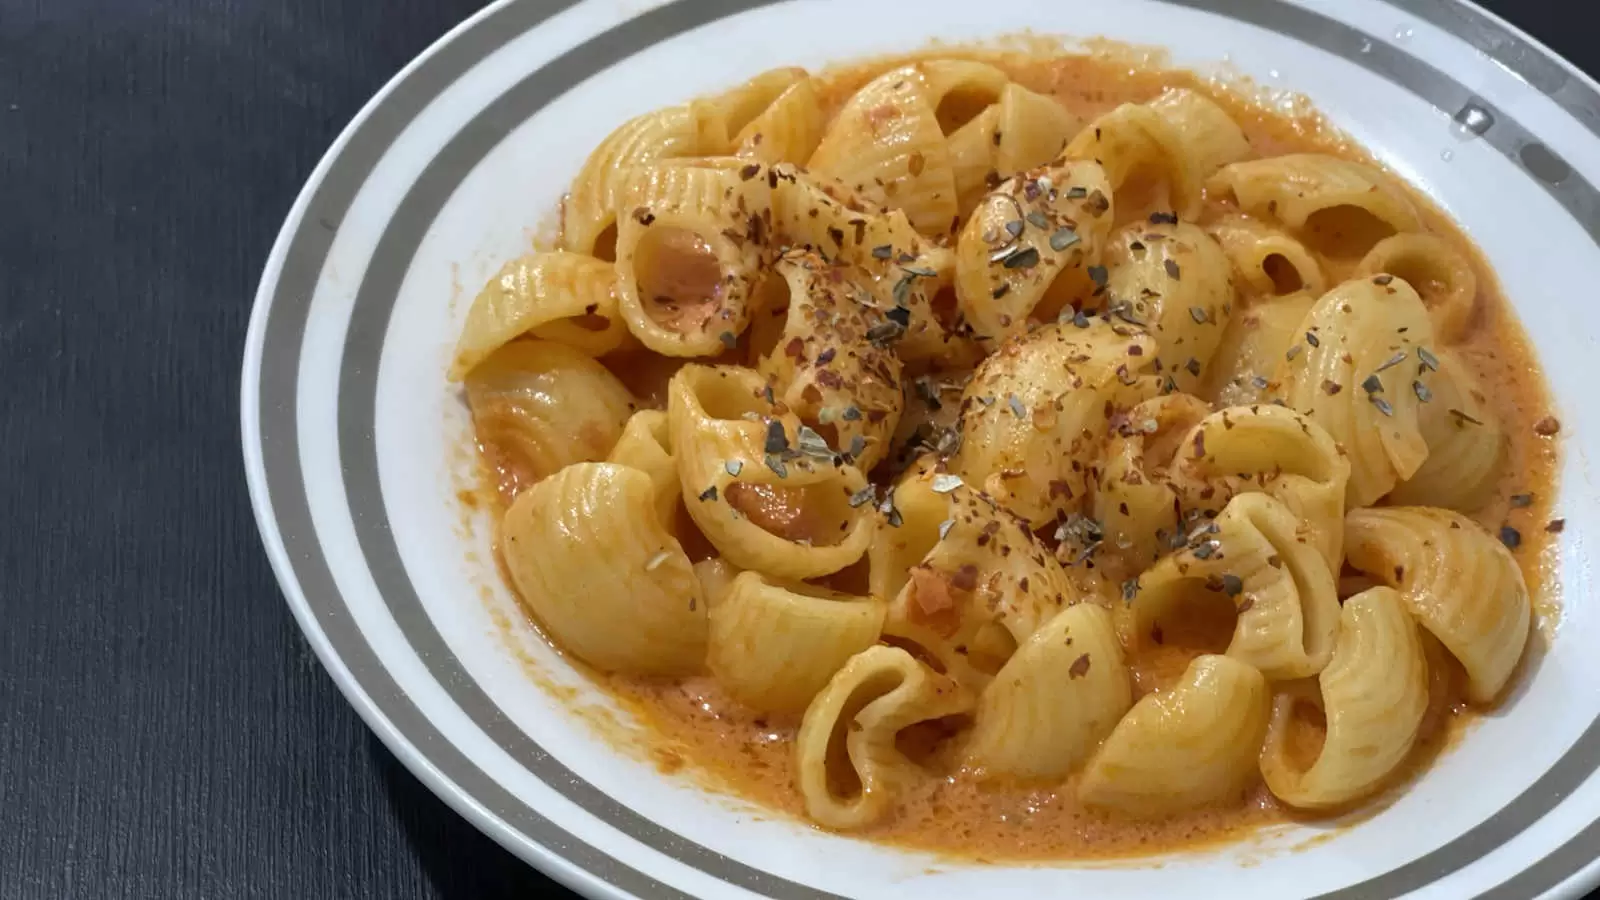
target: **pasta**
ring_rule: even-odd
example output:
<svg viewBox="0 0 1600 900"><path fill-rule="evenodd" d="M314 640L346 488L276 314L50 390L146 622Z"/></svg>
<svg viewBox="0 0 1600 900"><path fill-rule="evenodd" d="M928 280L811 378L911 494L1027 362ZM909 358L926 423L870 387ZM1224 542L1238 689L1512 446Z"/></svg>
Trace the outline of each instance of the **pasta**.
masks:
<svg viewBox="0 0 1600 900"><path fill-rule="evenodd" d="M1328 722L1323 746L1311 764L1302 769L1289 747L1293 708L1298 699L1292 691L1280 692L1275 699L1267 741L1261 757L1262 775L1275 796L1299 808L1335 807L1373 792L1411 750L1428 703L1428 670L1417 627L1396 591L1378 586L1348 599L1341 610L1338 642L1331 661L1319 676L1318 702Z"/></svg>
<svg viewBox="0 0 1600 900"><path fill-rule="evenodd" d="M1186 73L1133 71L1108 59L936 50L835 72L776 66L718 93L627 120L592 151L563 202L560 241L507 259L469 307L441 370L471 411L498 562L529 620L649 728L649 756L667 771L691 766L759 802L868 838L993 859L1077 859L1157 852L1300 816L1330 815L1394 789L1443 747L1456 725L1508 696L1533 629L1539 558L1560 526L1537 527L1553 499L1557 423L1491 271L1442 212L1326 129L1300 127Z"/></svg>
<svg viewBox="0 0 1600 900"><path fill-rule="evenodd" d="M1506 548L1479 525L1455 512L1425 507L1354 510L1346 519L1347 560L1353 567L1398 590L1409 612L1460 661L1468 677L1467 697L1475 703L1489 703L1501 692L1524 651L1530 627L1530 600L1522 572Z"/></svg>

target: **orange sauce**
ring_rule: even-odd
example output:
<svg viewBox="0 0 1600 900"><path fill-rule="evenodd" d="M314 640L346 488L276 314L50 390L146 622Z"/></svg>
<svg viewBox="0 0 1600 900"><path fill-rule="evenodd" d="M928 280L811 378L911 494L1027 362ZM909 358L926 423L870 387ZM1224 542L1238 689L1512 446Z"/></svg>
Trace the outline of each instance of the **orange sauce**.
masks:
<svg viewBox="0 0 1600 900"><path fill-rule="evenodd" d="M952 757L956 742L937 732L916 736L917 756L931 771L927 779L904 795L891 818L856 835L976 861L1109 859L1199 848L1242 837L1264 826L1294 822L1340 825L1381 808L1466 731L1478 713L1464 703L1461 667L1430 637L1425 637L1429 652L1430 702L1416 747L1386 793L1330 815L1310 816L1281 806L1258 781L1235 804L1141 822L1088 810L1075 801L1075 777L1050 784L976 782L960 772ZM1477 248L1422 195L1410 192L1427 226L1471 260L1479 280L1475 312L1465 340L1453 347L1484 384L1496 386L1484 400L1502 420L1509 443L1498 493L1474 516L1493 533L1508 525L1522 536L1515 553L1535 600L1535 614L1548 626L1558 614L1548 565L1553 535L1547 530L1558 456L1549 399L1526 338ZM792 758L798 718L761 715L741 708L707 675L671 681L593 674L593 679L638 717L648 734L648 754L663 772L690 774L702 783L805 821ZM1187 72L1134 63L1117 51L1049 58L1022 53L941 49L922 56L979 58L1003 68L1022 86L1049 95L1086 121L1123 103L1148 101L1169 88L1189 88L1216 100L1242 128L1258 156L1317 151L1372 164L1371 156L1302 103L1289 115L1249 94ZM1219 637L1203 619L1169 623L1169 640L1129 659L1136 697L1172 684L1202 647L1213 649ZM642 354L606 360L642 402L661 406L665 382L682 362ZM738 505L777 534L818 537L785 496L769 491L738 499ZM822 73L824 107L830 117L855 90L893 63L881 61ZM1289 741L1291 758L1312 761L1322 745L1325 727L1319 712L1296 709ZM1357 260L1346 254L1315 253L1332 285L1352 274ZM715 554L684 515L678 524L695 559ZM824 581L844 591L861 586L860 565ZM480 444L483 460L490 467L502 466L493 447ZM504 504L507 490L481 491L491 503ZM954 107L940 116L972 113ZM1221 208L1208 200L1207 217ZM1532 504L1511 500L1531 493Z"/></svg>

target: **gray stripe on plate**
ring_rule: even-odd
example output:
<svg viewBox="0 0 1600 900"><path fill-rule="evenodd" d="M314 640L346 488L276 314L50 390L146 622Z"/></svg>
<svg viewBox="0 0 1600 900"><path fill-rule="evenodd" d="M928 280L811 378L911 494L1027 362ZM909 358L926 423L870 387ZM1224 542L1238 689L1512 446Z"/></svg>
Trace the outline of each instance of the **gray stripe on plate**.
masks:
<svg viewBox="0 0 1600 900"><path fill-rule="evenodd" d="M389 608L432 673L475 722L538 776L624 832L713 875L758 890L786 889L780 896L812 898L830 896L745 866L658 827L582 781L516 728L469 677L433 627L403 570L384 514L371 427L377 366L393 298L422 236L454 186L507 133L539 107L516 95L534 81L553 89L543 103L613 62L691 27L765 3L690 0L652 11L577 48L509 90L453 139L413 188L382 238L359 291L341 374L340 432L343 463L359 538ZM356 165L354 139L320 187L293 242L269 315L266 344L283 364L264 351L261 408L274 426L261 428L269 483L295 494L295 510L279 502L279 489L268 492L305 593L337 650L359 682L398 730L429 756L444 774L482 802L487 792L496 802L483 804L535 841L553 847L572 844L570 837L511 796L465 759L417 711L378 660L339 598L311 527L294 437L294 382L306 311L333 232L370 168L402 128L437 94L485 55L543 19L530 0L502 7L444 48L397 87L409 89L400 107L401 89L378 106L361 131L373 131ZM1592 771L1600 752L1599 722L1547 774L1513 803L1455 841L1386 875L1325 895L1321 899L1394 896L1455 871L1525 828ZM1451 100L1472 96L1444 74L1387 45L1372 41L1372 52L1360 52L1369 36L1315 13L1273 0L1166 0L1268 28L1337 53L1449 110ZM1573 204L1570 189L1577 183L1593 198L1595 190L1580 178L1568 177L1558 185L1543 184L1575 214L1582 210L1592 235L1600 204ZM625 889L641 892L614 879L622 864L581 843L600 858L574 862ZM1494 141L1496 134L1528 135L1510 119L1500 116L1489 141L1515 161L1524 145ZM564 61L570 82L554 78L547 72ZM314 591L300 564L323 575ZM447 53L477 35L470 52ZM298 305L280 328L276 312ZM661 896L666 887L653 882L645 896ZM485 793L471 788L481 779L489 781ZM370 125L382 121L385 139ZM389 707L406 714L402 723Z"/></svg>

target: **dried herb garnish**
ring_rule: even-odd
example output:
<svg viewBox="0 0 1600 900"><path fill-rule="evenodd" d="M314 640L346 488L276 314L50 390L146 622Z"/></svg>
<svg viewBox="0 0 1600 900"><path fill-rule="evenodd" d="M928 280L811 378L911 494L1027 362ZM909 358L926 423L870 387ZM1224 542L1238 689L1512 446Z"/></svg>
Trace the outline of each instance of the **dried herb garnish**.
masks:
<svg viewBox="0 0 1600 900"><path fill-rule="evenodd" d="M834 453L822 436L808 426L801 425L798 432L796 446L799 452L807 456L826 460L832 458Z"/></svg>
<svg viewBox="0 0 1600 900"><path fill-rule="evenodd" d="M1499 531L1499 537L1502 543L1509 549L1514 550L1520 546L1522 540L1520 532L1513 527L1507 525L1501 527Z"/></svg>
<svg viewBox="0 0 1600 900"><path fill-rule="evenodd" d="M1546 525L1545 529L1547 533L1558 534L1564 530L1565 524L1565 520L1561 518L1553 519Z"/></svg>
<svg viewBox="0 0 1600 900"><path fill-rule="evenodd" d="M761 168L759 164L749 164L740 169L740 174L741 180L749 180L759 174Z"/></svg>
<svg viewBox="0 0 1600 900"><path fill-rule="evenodd" d="M859 434L852 437L850 445L848 449L848 455L853 459L859 459L865 450L865 437Z"/></svg>
<svg viewBox="0 0 1600 900"><path fill-rule="evenodd" d="M1322 389L1328 396L1336 395L1342 391L1342 385L1336 382L1329 380L1324 380L1322 384Z"/></svg>
<svg viewBox="0 0 1600 900"><path fill-rule="evenodd" d="M886 517L886 523L891 527L900 527L903 523L903 518L900 511L894 504L892 494L890 494L877 506L878 511Z"/></svg>
<svg viewBox="0 0 1600 900"><path fill-rule="evenodd" d="M1201 365L1196 357L1190 357L1185 364L1185 369L1193 376L1198 376L1201 372Z"/></svg>
<svg viewBox="0 0 1600 900"><path fill-rule="evenodd" d="M1203 308L1196 306L1189 307L1189 313L1193 321L1198 324L1205 324L1208 320L1208 313Z"/></svg>
<svg viewBox="0 0 1600 900"><path fill-rule="evenodd" d="M825 365L831 362L836 357L836 348L832 347L827 347L816 357L816 365Z"/></svg>
<svg viewBox="0 0 1600 900"><path fill-rule="evenodd" d="M918 266L901 265L903 271L912 276L930 278L936 278L938 273L930 268Z"/></svg>
<svg viewBox="0 0 1600 900"><path fill-rule="evenodd" d="M1087 314L1084 310L1080 309L1073 312L1072 323L1077 327L1083 329L1089 328L1091 323Z"/></svg>
<svg viewBox="0 0 1600 900"><path fill-rule="evenodd" d="M1242 580L1239 576L1232 574L1224 574L1222 578L1223 592L1229 596L1236 596L1242 592L1243 586Z"/></svg>
<svg viewBox="0 0 1600 900"><path fill-rule="evenodd" d="M1041 212L1035 211L1027 213L1026 221L1033 226L1042 230L1049 229L1051 223Z"/></svg>
<svg viewBox="0 0 1600 900"><path fill-rule="evenodd" d="M889 345L901 338L905 332L905 327L892 320L887 320L871 326L865 334L868 341L881 348Z"/></svg>
<svg viewBox="0 0 1600 900"><path fill-rule="evenodd" d="M728 350L737 349L737 337L730 331L724 331L719 334L719 339Z"/></svg>
<svg viewBox="0 0 1600 900"><path fill-rule="evenodd" d="M938 531L939 539L944 540L952 529L956 523L955 519L945 519L939 526Z"/></svg>
<svg viewBox="0 0 1600 900"><path fill-rule="evenodd" d="M764 458L764 461L767 467L781 478L786 478L788 473L786 465L780 456L768 452Z"/></svg>
<svg viewBox="0 0 1600 900"><path fill-rule="evenodd" d="M1104 288L1108 281L1108 272L1106 267L1099 265L1094 265L1087 268L1087 273L1092 282L1099 288Z"/></svg>
<svg viewBox="0 0 1600 900"><path fill-rule="evenodd" d="M1250 382L1253 387L1258 390L1266 390L1270 384L1269 380L1266 377L1256 374L1251 377Z"/></svg>
<svg viewBox="0 0 1600 900"><path fill-rule="evenodd" d="M1469 424L1479 426L1485 424L1480 420L1459 409L1452 408L1446 411L1457 420L1458 425Z"/></svg>
<svg viewBox="0 0 1600 900"><path fill-rule="evenodd" d="M1213 540L1208 540L1191 549L1191 553L1196 559L1203 560L1207 560L1211 558L1220 547L1220 542Z"/></svg>
<svg viewBox="0 0 1600 900"><path fill-rule="evenodd" d="M1556 435L1560 430L1560 423L1554 416L1545 416L1535 423L1534 429L1535 433L1541 436L1548 437Z"/></svg>
<svg viewBox="0 0 1600 900"><path fill-rule="evenodd" d="M1066 193L1067 199L1082 199L1087 196L1087 188L1080 186L1072 186Z"/></svg>
<svg viewBox="0 0 1600 900"><path fill-rule="evenodd" d="M1313 348L1320 347L1320 340L1314 331L1307 331L1305 334L1305 342Z"/></svg>
<svg viewBox="0 0 1600 900"><path fill-rule="evenodd" d="M1026 407L1018 397L1014 394L1007 394L1007 401L1010 409L1014 416L1019 419L1023 419L1027 417Z"/></svg>
<svg viewBox="0 0 1600 900"><path fill-rule="evenodd" d="M851 508L858 508L864 505L875 502L876 498L876 486L869 484L849 497L848 503Z"/></svg>
<svg viewBox="0 0 1600 900"><path fill-rule="evenodd" d="M1080 242L1078 234L1070 227L1063 226L1055 231L1049 239L1049 245L1053 251L1061 252Z"/></svg>
<svg viewBox="0 0 1600 900"><path fill-rule="evenodd" d="M716 486L712 485L707 488L698 495L699 501L716 501L718 494L718 490Z"/></svg>
<svg viewBox="0 0 1600 900"><path fill-rule="evenodd" d="M1018 251L1005 258L1003 262L1004 267L1008 269L1028 269L1034 267L1039 261L1040 257L1036 248L1030 247Z"/></svg>
<svg viewBox="0 0 1600 900"><path fill-rule="evenodd" d="M1510 497L1510 506L1513 508L1525 508L1532 505L1534 501L1534 497L1531 493L1515 494Z"/></svg>
<svg viewBox="0 0 1600 900"><path fill-rule="evenodd" d="M861 419L862 415L858 407L852 405L846 407L840 414L840 418L846 421L857 421Z"/></svg>
<svg viewBox="0 0 1600 900"><path fill-rule="evenodd" d="M1419 380L1415 380L1412 385L1415 394L1420 402L1430 402L1432 398L1431 390Z"/></svg>
<svg viewBox="0 0 1600 900"><path fill-rule="evenodd" d="M743 461L735 459L724 462L724 468L729 476L736 477L741 473L743 466Z"/></svg>
<svg viewBox="0 0 1600 900"><path fill-rule="evenodd" d="M768 423L764 446L764 452L768 454L780 454L786 452L789 448L789 443L782 423L778 421L772 421Z"/></svg>
<svg viewBox="0 0 1600 900"><path fill-rule="evenodd" d="M1370 394L1382 392L1384 390L1382 382L1378 375L1372 374L1367 377L1362 383L1361 387Z"/></svg>
<svg viewBox="0 0 1600 900"><path fill-rule="evenodd" d="M890 322L898 326L903 330L910 325L911 311L906 306L897 306L885 312L885 319Z"/></svg>
<svg viewBox="0 0 1600 900"><path fill-rule="evenodd" d="M1369 399L1379 412L1386 416L1392 417L1394 413L1392 404L1384 398L1372 395Z"/></svg>
<svg viewBox="0 0 1600 900"><path fill-rule="evenodd" d="M1418 346L1416 350L1417 355L1423 369L1431 371L1438 371L1440 365L1438 360L1427 348Z"/></svg>
<svg viewBox="0 0 1600 900"><path fill-rule="evenodd" d="M1011 220L1005 223L1003 227L1012 238L1020 237L1025 229L1024 221L1020 220Z"/></svg>
<svg viewBox="0 0 1600 900"><path fill-rule="evenodd" d="M1176 225L1178 222L1178 218L1174 212L1154 212L1149 215L1148 219L1151 224L1161 224Z"/></svg>
<svg viewBox="0 0 1600 900"><path fill-rule="evenodd" d="M933 492L941 494L949 493L962 486L964 483L961 477L953 474L938 474L931 480L931 488Z"/></svg>
<svg viewBox="0 0 1600 900"><path fill-rule="evenodd" d="M1404 361L1407 355L1404 351L1400 351L1389 358L1375 369L1375 372L1382 372Z"/></svg>
<svg viewBox="0 0 1600 900"><path fill-rule="evenodd" d="M1299 355L1302 350L1302 346L1299 344L1294 344L1285 353L1285 359L1288 361L1292 361Z"/></svg>
<svg viewBox="0 0 1600 900"><path fill-rule="evenodd" d="M917 395L930 410L937 411L942 407L938 391L929 375L914 379L913 384L914 390Z"/></svg>
<svg viewBox="0 0 1600 900"><path fill-rule="evenodd" d="M893 249L891 245L881 245L871 249L871 254L873 258L881 260L887 260L891 258L893 254Z"/></svg>
<svg viewBox="0 0 1600 900"><path fill-rule="evenodd" d="M1372 278L1373 283L1381 286L1390 284L1393 280L1393 276L1388 274L1379 274Z"/></svg>
<svg viewBox="0 0 1600 900"><path fill-rule="evenodd" d="M914 276L908 275L896 281L892 289L892 297L896 308L907 308L909 301L909 293Z"/></svg>
<svg viewBox="0 0 1600 900"><path fill-rule="evenodd" d="M1070 679L1076 679L1084 676L1088 673L1091 663L1089 654L1085 653L1074 660L1070 666L1068 671Z"/></svg>
<svg viewBox="0 0 1600 900"><path fill-rule="evenodd" d="M1124 602L1131 603L1136 597L1139 590L1139 582L1137 578L1124 580L1121 585L1121 596Z"/></svg>
<svg viewBox="0 0 1600 900"><path fill-rule="evenodd" d="M991 295L993 299L999 299L1007 294L1010 290L1010 285L1007 283L1003 283L993 290Z"/></svg>
<svg viewBox="0 0 1600 900"><path fill-rule="evenodd" d="M1171 258L1166 258L1163 263L1167 276L1174 280L1180 280L1180 267L1177 261Z"/></svg>

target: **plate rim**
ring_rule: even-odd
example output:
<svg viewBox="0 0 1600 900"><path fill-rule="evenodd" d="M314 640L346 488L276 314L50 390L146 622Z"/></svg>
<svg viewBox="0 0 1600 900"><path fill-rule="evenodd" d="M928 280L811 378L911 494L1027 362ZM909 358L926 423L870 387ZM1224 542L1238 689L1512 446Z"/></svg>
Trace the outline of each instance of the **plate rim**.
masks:
<svg viewBox="0 0 1600 900"><path fill-rule="evenodd" d="M266 437L261 427L261 379L269 316L292 245L307 225L306 215L332 168L341 160L355 136L374 114L421 69L483 24L510 9L536 6L532 0L496 0L448 31L388 80L346 125L307 178L276 237L255 294L245 344L241 383L241 438L252 507L274 573L301 630L347 700L398 759L433 792L490 837L567 886L589 896L625 897L633 895L516 828L445 774L378 705L326 633L304 591L286 545L274 507L265 461ZM1600 83L1518 27L1466 0L1434 5L1424 0L1378 0L1428 22L1477 47L1526 82L1526 76L1477 43L1440 22L1432 13L1446 7L1467 10L1535 52L1540 60L1552 62L1594 94L1600 95ZM1589 863L1542 890L1574 898L1600 880L1600 869ZM1509 884L1600 829L1599 821L1519 870ZM546 3L533 28L578 4L577 0ZM723 15L784 0L733 1L704 4L728 9ZM1286 6L1316 15L1315 11L1285 0L1246 0L1245 6ZM612 28L667 7L695 5L694 0L683 0L622 18ZM1574 120L1600 139L1596 126L1573 113L1563 101L1546 92ZM1165 3L1216 12L1206 0L1157 0ZM333 236L342 223L319 223ZM395 128L402 133L410 119Z"/></svg>

